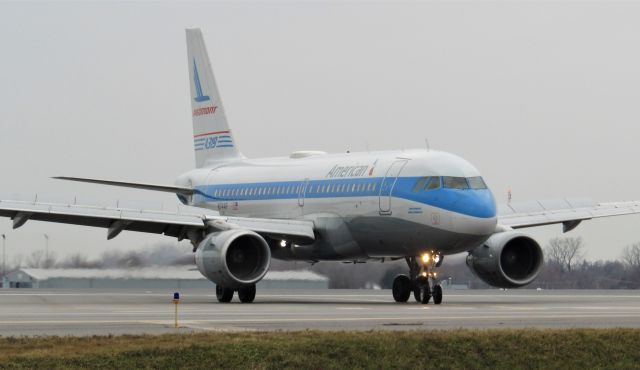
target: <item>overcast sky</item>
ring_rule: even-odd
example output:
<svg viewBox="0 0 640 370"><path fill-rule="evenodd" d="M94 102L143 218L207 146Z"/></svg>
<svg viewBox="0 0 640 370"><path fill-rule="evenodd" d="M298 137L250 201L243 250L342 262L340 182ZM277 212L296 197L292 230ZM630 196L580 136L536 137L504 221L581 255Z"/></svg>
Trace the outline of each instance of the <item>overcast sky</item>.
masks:
<svg viewBox="0 0 640 370"><path fill-rule="evenodd" d="M285 155L294 150L317 149L331 152L422 147L427 137L433 147L460 155L477 166L502 203L510 186L515 200L589 196L600 201L640 199L640 145L640 2L565 2L437 1L415 2L313 2L232 1L207 3L164 2L114 3L0 3L0 193L38 194L42 198L70 198L112 205L119 199L164 203L166 208L178 202L173 195L50 180L49 176L66 175L167 183L194 166L184 27L202 27L229 120L241 150L249 157ZM10 220L0 220L0 232L7 234L9 256L44 248L44 232L50 235L50 247L62 255L80 251L93 257L108 249L133 250L161 241L175 242L167 237L127 232L106 242L106 230L32 222L13 232ZM630 216L586 222L568 235L585 237L589 259L618 258L624 246L640 240L640 216ZM561 233L560 225L530 230L542 244Z"/></svg>

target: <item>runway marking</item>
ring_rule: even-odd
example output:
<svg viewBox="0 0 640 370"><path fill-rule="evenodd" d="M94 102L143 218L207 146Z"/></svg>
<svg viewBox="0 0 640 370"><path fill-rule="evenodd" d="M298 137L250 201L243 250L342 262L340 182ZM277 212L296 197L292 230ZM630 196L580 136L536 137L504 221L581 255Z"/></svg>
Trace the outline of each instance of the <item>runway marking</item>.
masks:
<svg viewBox="0 0 640 370"><path fill-rule="evenodd" d="M366 317L336 317L332 318L322 317L276 318L231 319L201 319L197 320L189 319L184 319L180 321L184 324L191 325L199 323L229 323L298 322L308 322L321 321L325 322L358 321L412 320L432 321L443 320L519 320L523 318L531 319L584 318L640 318L639 314L617 314L613 315L591 314L581 314L577 315L569 314L554 314L550 315L522 316L486 315L462 316L404 316ZM51 324L56 325L79 324L140 324L169 325L174 322L171 320L38 320L20 321L12 320L10 321L0 321L0 325L5 325L9 326L31 324ZM640 327L640 320L638 324Z"/></svg>
<svg viewBox="0 0 640 370"><path fill-rule="evenodd" d="M358 307L336 307L336 309L341 310L369 310L372 308Z"/></svg>

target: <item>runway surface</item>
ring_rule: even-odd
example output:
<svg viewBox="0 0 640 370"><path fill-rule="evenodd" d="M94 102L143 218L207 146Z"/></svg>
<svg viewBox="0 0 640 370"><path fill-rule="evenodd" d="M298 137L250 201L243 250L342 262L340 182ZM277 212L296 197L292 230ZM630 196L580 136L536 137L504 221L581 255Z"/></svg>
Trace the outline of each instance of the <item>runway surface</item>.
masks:
<svg viewBox="0 0 640 370"><path fill-rule="evenodd" d="M174 328L174 306L171 302L173 291L109 290L68 290L0 289L0 335L71 335L163 333L200 331L291 330L317 329L323 330L421 330L462 328L575 327L640 327L640 291L577 291L495 290L445 291L443 304L394 303L390 291L360 290L260 290L254 304L240 304L236 298L229 304L218 304L212 290L183 290L179 307L179 329Z"/></svg>

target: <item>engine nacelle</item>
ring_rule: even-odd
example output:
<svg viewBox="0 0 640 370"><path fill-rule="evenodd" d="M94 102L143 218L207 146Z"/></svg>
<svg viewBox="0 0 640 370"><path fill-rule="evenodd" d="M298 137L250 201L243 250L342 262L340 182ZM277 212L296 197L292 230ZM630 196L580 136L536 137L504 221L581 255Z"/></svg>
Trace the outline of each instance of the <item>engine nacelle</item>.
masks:
<svg viewBox="0 0 640 370"><path fill-rule="evenodd" d="M234 229L211 233L200 243L196 251L195 257L198 270L208 279L218 285L228 288L236 288L256 283L262 279L269 269L271 257L270 249L265 239L253 231L240 229Z"/></svg>
<svg viewBox="0 0 640 370"><path fill-rule="evenodd" d="M539 274L543 265L543 252L539 244L532 238L519 232L510 231L492 235L482 246L472 250L467 257L466 262L473 273L485 282L493 286L503 288L512 288L524 286L532 282Z"/></svg>

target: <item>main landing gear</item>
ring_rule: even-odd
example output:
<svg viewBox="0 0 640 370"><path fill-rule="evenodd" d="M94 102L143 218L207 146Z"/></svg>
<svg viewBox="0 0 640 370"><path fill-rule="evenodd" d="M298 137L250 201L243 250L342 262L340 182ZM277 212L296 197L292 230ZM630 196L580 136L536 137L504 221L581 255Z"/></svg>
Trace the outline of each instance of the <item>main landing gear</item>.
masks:
<svg viewBox="0 0 640 370"><path fill-rule="evenodd" d="M239 300L243 303L251 303L254 301L256 293L256 285L252 284L239 289L237 289L238 295ZM216 284L216 294L217 300L221 303L227 303L231 301L235 292L232 288L225 288Z"/></svg>
<svg viewBox="0 0 640 370"><path fill-rule="evenodd" d="M440 304L442 301L442 288L436 279L436 272L430 271L441 265L443 258L440 254L426 253L418 257L407 257L406 260L410 270L410 276L402 275L395 276L392 291L395 302L407 302L412 293L416 301L421 303L426 304L433 298L433 304Z"/></svg>

